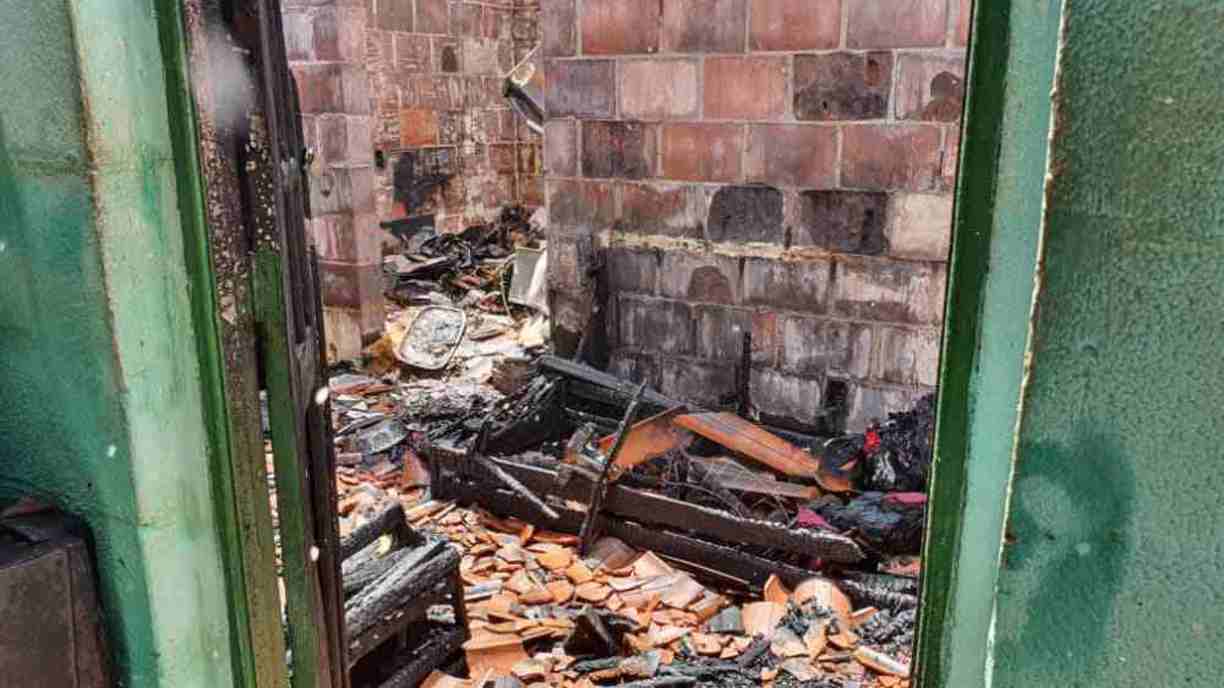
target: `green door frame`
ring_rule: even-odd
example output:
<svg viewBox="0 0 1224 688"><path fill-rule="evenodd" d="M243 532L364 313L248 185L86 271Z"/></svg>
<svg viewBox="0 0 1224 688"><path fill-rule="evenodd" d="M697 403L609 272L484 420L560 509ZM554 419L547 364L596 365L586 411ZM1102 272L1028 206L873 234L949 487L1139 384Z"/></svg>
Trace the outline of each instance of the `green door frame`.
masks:
<svg viewBox="0 0 1224 688"><path fill-rule="evenodd" d="M1013 465L1039 249L1051 109L1062 0L976 0L969 48L966 106L963 120L941 365L935 449L916 660L919 684L925 688L962 688L986 685L991 649L993 613Z"/></svg>

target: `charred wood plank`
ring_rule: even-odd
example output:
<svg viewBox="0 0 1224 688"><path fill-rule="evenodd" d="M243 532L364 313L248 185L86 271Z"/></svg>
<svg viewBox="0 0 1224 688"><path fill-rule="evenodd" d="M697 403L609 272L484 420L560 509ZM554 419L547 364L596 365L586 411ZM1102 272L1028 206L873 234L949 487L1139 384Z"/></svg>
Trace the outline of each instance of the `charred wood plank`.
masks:
<svg viewBox="0 0 1224 688"><path fill-rule="evenodd" d="M373 650L386 640L407 629L409 625L426 621L429 607L442 604L449 604L458 609L463 605L462 598L452 599L449 581L444 580L436 583L432 588L413 598L359 634L350 633L347 651L349 666L353 666L360 658Z"/></svg>
<svg viewBox="0 0 1224 688"><path fill-rule="evenodd" d="M459 556L456 551L441 541L437 541L412 550L383 576L373 583L368 585L346 602L345 624L350 637L358 636L409 600L431 588L440 580L454 572L458 568Z"/></svg>
<svg viewBox="0 0 1224 688"><path fill-rule="evenodd" d="M621 485L611 485L608 490L603 507L606 512L623 517L694 532L729 543L757 545L805 554L841 563L855 563L863 560L865 555L860 546L850 538L836 533L806 529L792 529L778 523L736 516L724 511L682 501ZM576 467L565 466L568 480L559 479L557 471L519 464L503 459L491 459L497 464L537 493L552 493L563 499L585 500L594 478L589 472Z"/></svg>
<svg viewBox="0 0 1224 688"><path fill-rule="evenodd" d="M598 478L590 488L586 514L580 533L580 553L586 555L596 534L596 518L603 505L608 489L608 481L618 456L623 449L629 430L635 419L637 411L647 387L646 383L642 383L636 391L621 421L608 454L604 459L602 469Z"/></svg>
<svg viewBox="0 0 1224 688"><path fill-rule="evenodd" d="M340 556L341 561L349 558L384 534L402 529L407 523L403 509L399 502L379 513L371 520L359 526L340 542Z"/></svg>
<svg viewBox="0 0 1224 688"><path fill-rule="evenodd" d="M555 520L558 516L557 512L549 506L533 492L495 463L484 456L491 420L487 418L475 442L473 451L469 453L468 459L482 467L505 486L516 492L532 504L549 519Z"/></svg>
<svg viewBox="0 0 1224 688"><path fill-rule="evenodd" d="M457 652L465 639L465 633L462 628L454 627L440 630L414 648L409 661L384 682L378 688L416 688L434 670L445 662L453 653Z"/></svg>
<svg viewBox="0 0 1224 688"><path fill-rule="evenodd" d="M758 587L763 586L770 576L775 574L788 585L795 585L816 575L814 571L746 553L737 548L703 540L692 536L630 522L605 514L598 517L598 528L602 534L618 538L633 546L654 551L711 568L715 568ZM478 479L463 478L453 471L444 469L440 473L444 482L456 481L445 488L453 498L467 504L476 503L498 515L529 519L537 513L530 504L514 493ZM579 533L585 512L562 508L559 519L548 524L549 529L572 534Z"/></svg>

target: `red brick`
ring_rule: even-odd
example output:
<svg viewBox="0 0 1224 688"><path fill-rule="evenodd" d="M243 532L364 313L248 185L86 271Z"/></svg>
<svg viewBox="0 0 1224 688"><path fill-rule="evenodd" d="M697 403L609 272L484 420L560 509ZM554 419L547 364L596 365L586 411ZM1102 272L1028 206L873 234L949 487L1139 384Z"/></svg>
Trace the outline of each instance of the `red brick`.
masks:
<svg viewBox="0 0 1224 688"><path fill-rule="evenodd" d="M786 59L781 57L712 57L705 60L704 77L704 117L712 119L779 119L786 113L787 88Z"/></svg>
<svg viewBox="0 0 1224 688"><path fill-rule="evenodd" d="M339 24L335 8L326 8L315 14L313 18L313 42L316 59L323 61L337 61L341 60L339 43L340 37Z"/></svg>
<svg viewBox="0 0 1224 688"><path fill-rule="evenodd" d="M354 215L350 212L318 216L309 221L319 255L320 260L350 263L366 264L381 261L381 245L382 239L373 214Z"/></svg>
<svg viewBox="0 0 1224 688"><path fill-rule="evenodd" d="M516 146L518 165L518 173L525 175L540 175L543 173L542 164L542 146L539 144L523 144L521 143Z"/></svg>
<svg viewBox="0 0 1224 688"><path fill-rule="evenodd" d="M436 111L427 109L401 109L400 114L400 147L409 148L436 145L439 141L439 126L438 115Z"/></svg>
<svg viewBox="0 0 1224 688"><path fill-rule="evenodd" d="M970 25L972 14L972 8L973 0L957 0L957 7L953 10L956 14L954 21L954 27L952 39L953 45L962 47L967 46L970 33Z"/></svg>
<svg viewBox="0 0 1224 688"><path fill-rule="evenodd" d="M763 182L783 186L815 188L832 188L837 182L837 132L834 127L806 125L781 125L754 125L750 127L745 157L745 176L749 182Z"/></svg>
<svg viewBox="0 0 1224 688"><path fill-rule="evenodd" d="M670 0L663 4L662 49L666 52L691 53L744 53L744 42L745 0Z"/></svg>
<svg viewBox="0 0 1224 688"><path fill-rule="evenodd" d="M584 0L582 17L580 17L583 54L592 55L649 53L657 52L659 45L661 1L657 0Z"/></svg>
<svg viewBox="0 0 1224 688"><path fill-rule="evenodd" d="M848 3L847 44L849 48L891 48L944 46L947 30L947 0L844 0Z"/></svg>
<svg viewBox="0 0 1224 688"><path fill-rule="evenodd" d="M843 127L842 186L850 188L889 190L894 189L921 191L933 189L941 172L941 133L938 127L925 125L861 125Z"/></svg>
<svg viewBox="0 0 1224 688"><path fill-rule="evenodd" d="M696 61L668 59L626 60L621 62L620 93L621 115L627 118L646 120L681 119L695 119L699 113L698 84L698 65Z"/></svg>
<svg viewBox="0 0 1224 688"><path fill-rule="evenodd" d="M697 239L703 238L703 227L705 219L704 200L701 187L684 184L624 184L622 188L620 227L625 232L648 235L652 234Z"/></svg>
<svg viewBox="0 0 1224 688"><path fill-rule="evenodd" d="M431 53L430 39L426 36L399 34L394 34L396 46L396 57L395 68L402 73L426 73L430 71Z"/></svg>
<svg viewBox="0 0 1224 688"><path fill-rule="evenodd" d="M559 233L587 235L610 228L615 220L615 212L612 183L607 182L549 180L547 184L550 212L550 229Z"/></svg>
<svg viewBox="0 0 1224 688"><path fill-rule="evenodd" d="M508 44L481 38L464 38L463 43L463 72L467 74L498 75L510 69L513 65L501 64L501 49L503 45L509 48Z"/></svg>
<svg viewBox="0 0 1224 688"><path fill-rule="evenodd" d="M402 85L402 101L405 106L415 106L438 110L460 110L464 108L464 99L465 91L463 81L456 77L430 76L417 76L407 79Z"/></svg>
<svg viewBox="0 0 1224 688"><path fill-rule="evenodd" d="M517 165L517 157L514 144L492 144L488 146L490 163L494 170L498 172L515 172Z"/></svg>
<svg viewBox="0 0 1224 688"><path fill-rule="evenodd" d="M421 33L447 34L449 27L448 4L447 0L416 0L416 32ZM380 10L384 3L379 2Z"/></svg>
<svg viewBox="0 0 1224 688"><path fill-rule="evenodd" d="M372 24L380 29L391 31L410 32L414 31L413 10L412 2L397 1L379 2Z"/></svg>
<svg viewBox="0 0 1224 688"><path fill-rule="evenodd" d="M285 11L282 15L283 32L287 59L292 62L310 61L314 59L314 29L311 14L299 11Z"/></svg>
<svg viewBox="0 0 1224 688"><path fill-rule="evenodd" d="M315 64L300 64L292 66L298 88L301 111L305 113L319 113L340 112L343 100L341 69L339 64Z"/></svg>
<svg viewBox="0 0 1224 688"><path fill-rule="evenodd" d="M893 57L891 52L837 52L817 55L796 55L794 59L794 113L797 120L807 121L884 119L887 115L890 89L892 85Z"/></svg>
<svg viewBox="0 0 1224 688"><path fill-rule="evenodd" d="M337 9L338 33L338 53L336 59L349 62L365 62L365 36L368 30L366 9L358 7L341 7Z"/></svg>
<svg viewBox="0 0 1224 688"><path fill-rule="evenodd" d="M354 264L319 260L320 290L323 304L327 306L356 309L361 309L363 305L381 303L382 299L382 267L380 263L362 264Z"/></svg>
<svg viewBox="0 0 1224 688"><path fill-rule="evenodd" d="M433 37L431 41L433 46L432 52L433 62L433 71L444 73L459 73L462 69L462 50L458 42L447 37Z"/></svg>
<svg viewBox="0 0 1224 688"><path fill-rule="evenodd" d="M841 0L752 0L751 20L749 41L752 50L787 51L835 48L840 44L841 22Z"/></svg>
<svg viewBox="0 0 1224 688"><path fill-rule="evenodd" d="M543 178L538 176L528 176L518 178L518 200L525 205L533 208L542 206L546 204Z"/></svg>
<svg viewBox="0 0 1224 688"><path fill-rule="evenodd" d="M964 91L964 54L956 53L949 55L912 54L900 56L897 68L897 83L895 97L895 113L897 119L954 122L959 121L963 107Z"/></svg>
<svg viewBox="0 0 1224 688"><path fill-rule="evenodd" d="M542 52L545 57L563 57L576 55L576 23L575 0L540 0L540 32L542 36Z"/></svg>
<svg viewBox="0 0 1224 688"><path fill-rule="evenodd" d="M607 60L572 60L558 61L548 61L546 68L546 107L549 117L582 117L587 118L612 117L614 107L614 62Z"/></svg>
<svg viewBox="0 0 1224 688"><path fill-rule="evenodd" d="M546 174L554 176L578 176L578 139L577 126L573 120L548 120L543 127L543 164Z"/></svg>
<svg viewBox="0 0 1224 688"><path fill-rule="evenodd" d="M452 28L452 35L463 37L477 37L482 34L483 6L471 3L459 3L453 5L451 14Z"/></svg>
<svg viewBox="0 0 1224 688"><path fill-rule="evenodd" d="M482 35L489 39L509 40L513 39L512 30L514 16L512 10L490 7L486 7L482 24Z"/></svg>
<svg viewBox="0 0 1224 688"><path fill-rule="evenodd" d="M744 143L743 126L734 124L714 124L678 123L664 125L662 136L662 175L666 178L679 180L728 182L737 181L740 177L740 159Z"/></svg>
<svg viewBox="0 0 1224 688"><path fill-rule="evenodd" d="M951 190L955 188L959 165L960 126L948 128L945 133L945 142L942 157L940 186L944 190Z"/></svg>
<svg viewBox="0 0 1224 688"><path fill-rule="evenodd" d="M585 177L641 179L654 176L656 155L656 131L652 126L636 122L606 121L586 121L581 124L582 134L582 172Z"/></svg>

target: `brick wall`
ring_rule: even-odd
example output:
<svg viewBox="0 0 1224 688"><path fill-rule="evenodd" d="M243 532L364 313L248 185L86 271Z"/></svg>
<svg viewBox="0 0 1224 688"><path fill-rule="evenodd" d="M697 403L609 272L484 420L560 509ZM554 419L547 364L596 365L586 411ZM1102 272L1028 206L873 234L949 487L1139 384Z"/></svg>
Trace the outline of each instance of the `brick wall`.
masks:
<svg viewBox="0 0 1224 688"><path fill-rule="evenodd" d="M537 42L539 0L368 0L369 17L366 33L366 63L371 84L371 105L373 112L373 147L384 155L387 164L376 175L374 205L379 216L387 219L401 212L395 207L392 183L394 170L402 155L409 154L418 173L454 173L452 180L412 213L436 212L439 229L456 231L474 223L492 220L505 203L542 204L542 137L531 132L510 109L502 94L503 78Z"/></svg>
<svg viewBox="0 0 1224 688"><path fill-rule="evenodd" d="M967 0L541 0L548 111L544 159L550 217L551 281L559 340L583 326L593 291L583 272L592 245L608 247L614 369L654 383L665 392L708 404L732 390L742 331L753 333L753 401L766 412L813 424L828 394L846 394L850 429L905 405L936 382L967 26Z"/></svg>
<svg viewBox="0 0 1224 688"><path fill-rule="evenodd" d="M375 175L371 153L371 95L365 64L366 7L358 0L283 0L282 15L287 54L298 85L306 144L316 152L317 164L311 183L311 206L313 217L308 224L320 257L320 278L330 358L354 358L365 344L380 336L384 319L381 246L373 195Z"/></svg>

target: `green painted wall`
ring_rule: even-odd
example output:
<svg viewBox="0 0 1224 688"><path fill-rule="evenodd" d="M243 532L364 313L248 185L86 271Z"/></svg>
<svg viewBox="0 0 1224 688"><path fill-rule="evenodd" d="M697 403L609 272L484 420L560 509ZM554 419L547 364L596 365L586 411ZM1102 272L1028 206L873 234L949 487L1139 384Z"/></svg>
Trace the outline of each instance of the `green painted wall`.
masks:
<svg viewBox="0 0 1224 688"><path fill-rule="evenodd" d="M1008 688L1052 685L1130 687L1219 685L1224 669L1224 600L1219 581L1224 565L1224 451L1224 364L1224 82L1218 58L1224 5L1214 0L1153 2L1066 2L1052 133L1047 205L1042 233L1044 269L1036 300L1031 369L1022 413L1005 552L998 589L994 686Z"/></svg>
<svg viewBox="0 0 1224 688"><path fill-rule="evenodd" d="M96 539L102 598L122 686L232 686L226 594L218 550L198 363L188 289L157 19L151 0L0 0L0 65L0 276L0 475L0 498L34 492L88 519Z"/></svg>

